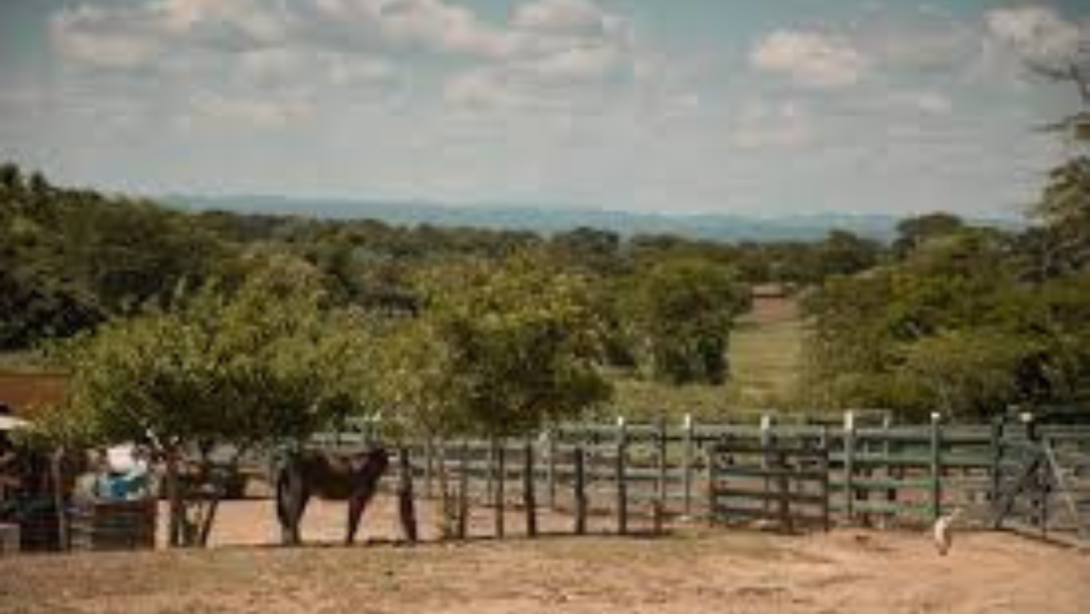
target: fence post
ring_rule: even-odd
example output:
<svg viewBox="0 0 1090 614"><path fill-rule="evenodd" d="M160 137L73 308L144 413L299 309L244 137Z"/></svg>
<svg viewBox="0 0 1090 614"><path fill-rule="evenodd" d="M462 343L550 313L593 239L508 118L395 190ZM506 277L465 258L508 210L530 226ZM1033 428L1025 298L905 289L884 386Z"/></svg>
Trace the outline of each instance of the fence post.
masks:
<svg viewBox="0 0 1090 614"><path fill-rule="evenodd" d="M1033 516L1030 520L1039 526L1043 536L1046 532L1047 516L1046 512L1047 498L1044 469L1047 465L1047 461L1042 457L1037 464L1031 485L1032 489L1031 503ZM1026 439L1034 445L1033 449L1035 454L1043 456L1044 452L1040 439L1038 427L1033 412L1022 412L1020 417L1025 426Z"/></svg>
<svg viewBox="0 0 1090 614"><path fill-rule="evenodd" d="M1034 414L1031 412L1021 412L1020 417L1025 426L1025 433L1026 437L1029 441L1036 442L1038 439L1038 429Z"/></svg>
<svg viewBox="0 0 1090 614"><path fill-rule="evenodd" d="M487 451L485 457L485 472L484 470L485 484L484 501L487 503L494 501L494 488L495 484L494 467L496 460L496 453L495 436L490 436L487 442Z"/></svg>
<svg viewBox="0 0 1090 614"><path fill-rule="evenodd" d="M556 509L556 461L557 449L556 434L555 429L551 428L546 432L547 440L547 488L548 504L550 509Z"/></svg>
<svg viewBox="0 0 1090 614"><path fill-rule="evenodd" d="M930 504L930 513L932 520L936 520L942 515L941 450L941 442L942 434L941 415L937 412L932 412L931 417L930 444L930 477L931 481Z"/></svg>
<svg viewBox="0 0 1090 614"><path fill-rule="evenodd" d="M990 433L991 445L990 490L990 506L994 517L998 517L1000 511L1001 501L1002 473L1003 443L1003 420L1001 416L996 416L992 421Z"/></svg>
<svg viewBox="0 0 1090 614"><path fill-rule="evenodd" d="M656 498L661 512L664 513L666 509L668 498L668 462L667 453L668 451L667 424L665 416L660 416L657 427L657 453L658 471L656 489Z"/></svg>
<svg viewBox="0 0 1090 614"><path fill-rule="evenodd" d="M1040 524L1042 537L1047 537L1050 518L1050 498L1052 494L1054 482L1054 477L1047 459L1042 459L1038 469L1039 482L1040 514ZM1041 438L1041 454L1046 455L1051 444L1048 436Z"/></svg>
<svg viewBox="0 0 1090 614"><path fill-rule="evenodd" d="M434 495L433 488L435 452L434 447L434 439L430 436L425 438L424 445L424 453L425 457L423 470L424 490L424 497L427 499L432 499Z"/></svg>
<svg viewBox="0 0 1090 614"><path fill-rule="evenodd" d="M844 510L849 523L854 522L854 501L855 495L853 479L854 469L855 435L855 417L853 411L845 411L844 418L843 468L844 473L843 484L843 489L845 500Z"/></svg>
<svg viewBox="0 0 1090 614"><path fill-rule="evenodd" d="M776 460L774 468L777 472L778 492L779 497L778 506L778 514L781 527L786 533L792 533L794 530L790 507L790 487L787 470L786 454L782 449L773 453L773 458Z"/></svg>
<svg viewBox="0 0 1090 614"><path fill-rule="evenodd" d="M575 534L583 536L586 532L587 503L585 487L585 455L583 446L580 442L575 444L573 452L574 476L573 482L574 488L575 526Z"/></svg>
<svg viewBox="0 0 1090 614"><path fill-rule="evenodd" d="M628 522L627 513L626 463L627 449L627 432L625 419L622 415L617 418L616 447L616 473L615 478L616 482L617 510L617 532L622 535L627 534L627 526Z"/></svg>
<svg viewBox="0 0 1090 614"><path fill-rule="evenodd" d="M468 441L463 440L461 446L459 462L459 483L458 520L457 535L459 539L463 540L467 538L468 534L469 498L469 448Z"/></svg>
<svg viewBox="0 0 1090 614"><path fill-rule="evenodd" d="M523 470L524 505L526 516L526 526L527 536L532 538L537 536L537 526L534 469L534 449L532 441L527 440L524 445L524 463Z"/></svg>
<svg viewBox="0 0 1090 614"><path fill-rule="evenodd" d="M771 479L767 472L770 468L771 442L771 436L772 417L767 414L762 414L760 421L760 433L761 465L765 472L763 479L763 488L762 507L766 515L771 505L770 493Z"/></svg>
<svg viewBox="0 0 1090 614"><path fill-rule="evenodd" d="M693 444L694 426L692 414L686 413L683 422L683 451L682 468L684 513L687 517L691 517L692 513L693 459Z"/></svg>
<svg viewBox="0 0 1090 614"><path fill-rule="evenodd" d="M714 525L716 521L717 508L717 502L715 477L715 446L711 442L707 442L704 448L706 491L705 493L707 509L706 513L708 525Z"/></svg>
<svg viewBox="0 0 1090 614"><path fill-rule="evenodd" d="M884 477L886 481L892 483L894 479L899 481L901 477L898 470L896 476L891 461L892 445L890 439L890 433L892 425L892 417L891 413L886 413L883 417L882 430L883 428L883 443L882 448L884 468ZM896 516L898 508L897 506L898 490L896 486L892 486L886 489L886 502L889 506L890 511L883 515L883 526L888 527Z"/></svg>
<svg viewBox="0 0 1090 614"><path fill-rule="evenodd" d="M822 476L821 485L821 489L823 501L822 506L822 514L823 528L827 532L831 529L830 513L830 487L829 472L830 468L828 438L828 425L822 424L820 428L820 436L821 470Z"/></svg>
<svg viewBox="0 0 1090 614"><path fill-rule="evenodd" d="M505 457L505 441L501 438L493 438L493 445L495 462L494 466L495 474L493 484L495 532L497 538L503 539L505 535L505 484L506 480Z"/></svg>
<svg viewBox="0 0 1090 614"><path fill-rule="evenodd" d="M399 516L404 538L410 544L417 543L418 531L413 495L412 470L409 445L402 445L399 450L399 466L400 472L398 490L398 502Z"/></svg>

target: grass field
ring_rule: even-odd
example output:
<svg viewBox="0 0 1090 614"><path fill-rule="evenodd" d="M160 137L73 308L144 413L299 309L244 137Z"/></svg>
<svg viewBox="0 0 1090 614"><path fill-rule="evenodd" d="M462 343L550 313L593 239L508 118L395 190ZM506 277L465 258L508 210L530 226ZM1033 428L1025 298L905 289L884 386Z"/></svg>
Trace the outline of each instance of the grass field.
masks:
<svg viewBox="0 0 1090 614"><path fill-rule="evenodd" d="M776 299L756 299L753 311L741 319L732 335L730 355L732 368L733 384L742 403L761 406L773 406L791 395L799 377L803 332L803 325L796 300L792 298Z"/></svg>
<svg viewBox="0 0 1090 614"><path fill-rule="evenodd" d="M764 408L782 408L793 395L800 368L803 325L795 299L791 298L756 299L753 310L741 318L732 334L729 355L732 376L725 386L690 385L675 387L656 382L629 378L618 378L614 381L616 394L609 410L637 418L665 415L674 418L689 412L698 418L722 418L726 413L735 418L738 414L757 413Z"/></svg>

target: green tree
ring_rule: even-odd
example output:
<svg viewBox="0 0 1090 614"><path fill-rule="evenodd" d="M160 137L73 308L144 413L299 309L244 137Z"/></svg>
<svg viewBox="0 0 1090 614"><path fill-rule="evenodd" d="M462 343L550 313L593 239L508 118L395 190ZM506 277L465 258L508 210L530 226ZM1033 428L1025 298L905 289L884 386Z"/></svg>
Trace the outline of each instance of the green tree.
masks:
<svg viewBox="0 0 1090 614"><path fill-rule="evenodd" d="M902 258L931 240L959 232L965 228L965 222L959 217L950 213L936 212L903 219L897 226L898 235L893 244L893 252Z"/></svg>
<svg viewBox="0 0 1090 614"><path fill-rule="evenodd" d="M862 238L850 232L835 229L820 243L815 246L815 276L813 281L818 283L831 275L851 275L871 268L877 264L882 249L877 242Z"/></svg>
<svg viewBox="0 0 1090 614"><path fill-rule="evenodd" d="M558 257L566 261L570 266L596 273L614 273L620 271L624 264L620 254L621 239L616 233L583 227L554 235L551 240L551 247Z"/></svg>
<svg viewBox="0 0 1090 614"><path fill-rule="evenodd" d="M22 174L20 168L16 164L9 162L0 163L0 189L8 191L13 191L22 188Z"/></svg>
<svg viewBox="0 0 1090 614"><path fill-rule="evenodd" d="M655 375L676 384L693 382L722 383L728 375L726 355L733 319L743 310L747 298L736 283L731 269L705 260L692 258L676 258L659 263L644 275L636 291L635 304L636 324Z"/></svg>
<svg viewBox="0 0 1090 614"><path fill-rule="evenodd" d="M586 280L580 276L555 270L539 257L524 254L507 259L497 267L475 264L441 268L428 276L422 286L425 297L424 326L417 335L423 336L431 364L420 382L428 392L422 396L429 401L419 407L427 413L432 407L454 412L453 417L443 417L437 421L498 437L538 429L544 422L570 417L607 398L611 389L598 370L601 357L601 324Z"/></svg>
<svg viewBox="0 0 1090 614"><path fill-rule="evenodd" d="M903 369L921 389L920 397L929 407L959 418L978 419L1001 411L1009 404L1020 399L1018 366L1037 350L1032 342L1012 337L1002 332L982 329L951 330L907 345Z"/></svg>
<svg viewBox="0 0 1090 614"><path fill-rule="evenodd" d="M230 444L240 453L254 445L269 444L282 439L301 439L332 419L372 407L367 394L366 340L361 327L347 317L324 312L323 297L308 269L290 261L273 262L230 295L209 284L168 312L158 311L108 323L75 347L71 357L72 380L70 398L72 420L93 426L90 431L100 442L139 441L152 445L168 465L168 480L174 484L180 462L197 460L204 476L211 475L207 453L215 444ZM182 508L177 488L172 488L172 544L181 542Z"/></svg>
<svg viewBox="0 0 1090 614"><path fill-rule="evenodd" d="M967 228L926 242L900 261L851 277L833 277L804 303L813 325L806 342L805 388L813 398L835 406L863 405L888 407L917 415L936 409L967 416L1001 412L1009 402L1070 402L1081 397L1089 363L1085 348L1090 310L1085 275L1068 274L1041 282L1023 278L1023 260L1008 237L995 231Z"/></svg>
<svg viewBox="0 0 1090 614"><path fill-rule="evenodd" d="M457 399L449 392L455 389L454 378L456 371L448 346L443 343L435 324L430 318L416 318L395 324L378 337L375 352L375 366L379 372L375 380L375 391L383 407L392 410L388 416L384 416L384 422L391 424L394 435L407 435L427 439L450 436L471 431L466 413L461 411Z"/></svg>
<svg viewBox="0 0 1090 614"><path fill-rule="evenodd" d="M1079 156L1052 170L1041 200L1030 211L1031 218L1039 225L1029 232L1037 268L1042 277L1053 277L1082 271L1090 267L1090 158Z"/></svg>

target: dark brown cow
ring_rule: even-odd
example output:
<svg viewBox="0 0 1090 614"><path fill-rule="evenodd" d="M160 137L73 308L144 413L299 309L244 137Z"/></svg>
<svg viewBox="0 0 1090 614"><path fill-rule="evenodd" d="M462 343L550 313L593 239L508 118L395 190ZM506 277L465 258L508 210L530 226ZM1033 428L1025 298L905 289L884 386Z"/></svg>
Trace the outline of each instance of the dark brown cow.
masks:
<svg viewBox="0 0 1090 614"><path fill-rule="evenodd" d="M277 482L277 510L285 544L297 545L301 542L300 525L309 498L313 495L328 499L348 501L348 515L346 544L353 544L363 511L377 491L379 482L389 463L389 456L384 448L378 447L362 453L347 455L315 450L306 450L290 456L279 472Z"/></svg>

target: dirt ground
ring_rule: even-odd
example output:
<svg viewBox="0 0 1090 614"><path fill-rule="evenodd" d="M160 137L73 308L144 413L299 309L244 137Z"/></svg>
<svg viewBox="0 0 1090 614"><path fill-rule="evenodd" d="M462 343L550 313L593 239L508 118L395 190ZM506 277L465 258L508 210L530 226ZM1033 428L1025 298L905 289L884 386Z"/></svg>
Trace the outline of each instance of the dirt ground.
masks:
<svg viewBox="0 0 1090 614"><path fill-rule="evenodd" d="M213 538L217 547L205 551L44 555L0 558L0 611L6 614L100 612L181 613L228 612L329 614L355 612L394 613L523 613L734 612L1031 613L1070 614L1090 612L1090 556L1002 533L960 533L950 556L938 557L925 534L845 530L799 537L785 537L753 531L679 528L665 537L552 536L531 540L520 537L500 541L482 537L491 532L491 516L483 510L473 524L478 538L463 544L429 542L412 548L397 546L390 502L382 499L364 531L371 543L348 548L333 544L342 538L344 509L341 505L321 504L309 511L304 528L305 548L287 549L267 545L277 536L269 501L227 503ZM563 529L569 520L560 516L542 519L547 528ZM507 522L510 533L518 534L519 516L512 514ZM425 537L434 534L425 508ZM599 519L595 529L607 529L608 519Z"/></svg>

